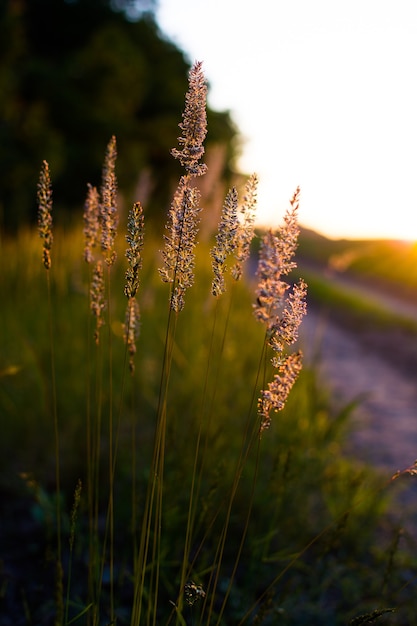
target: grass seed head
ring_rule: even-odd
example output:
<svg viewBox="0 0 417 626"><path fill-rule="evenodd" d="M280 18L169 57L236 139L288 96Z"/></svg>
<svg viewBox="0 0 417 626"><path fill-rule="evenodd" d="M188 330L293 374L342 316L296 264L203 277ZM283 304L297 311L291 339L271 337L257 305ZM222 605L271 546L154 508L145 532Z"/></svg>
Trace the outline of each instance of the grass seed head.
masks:
<svg viewBox="0 0 417 626"><path fill-rule="evenodd" d="M302 354L300 351L289 355L281 362L277 372L274 376L272 381L268 383L267 389L262 390L258 403L258 414L261 419L260 433L269 428L271 421L271 412L283 410L289 394L302 368Z"/></svg>
<svg viewBox="0 0 417 626"><path fill-rule="evenodd" d="M108 265L113 265L116 259L116 253L114 246L117 231L118 221L117 198L117 181L115 171L115 165L117 154L116 143L116 139L113 135L108 144L105 157L102 176L101 199L100 215L101 221L101 246L103 251L107 255L105 260Z"/></svg>
<svg viewBox="0 0 417 626"><path fill-rule="evenodd" d="M261 420L260 432L266 429L270 426L272 411L280 411L284 407L290 391L302 368L302 355L300 351L286 355L286 345L291 345L297 340L299 326L306 312L306 303L307 285L302 279L294 286L292 292L286 297L290 285L281 278L297 266L293 259L297 247L299 231L297 220L299 189L298 187L290 202L290 207L286 213L283 226L275 234L269 231L264 236L261 245L257 274L259 281L257 291L257 300L254 310L255 317L265 324L267 341L274 353L271 360L273 367L278 370L273 379L261 393L258 402L258 414Z"/></svg>
<svg viewBox="0 0 417 626"><path fill-rule="evenodd" d="M96 328L94 336L97 345L99 342L99 331L104 322L102 313L105 308L104 287L104 278L103 265L101 260L98 260L94 268L90 291L90 306L92 313L96 319Z"/></svg>
<svg viewBox="0 0 417 626"><path fill-rule="evenodd" d="M195 187L191 186L189 176L182 176L170 208L166 227L170 234L164 236L165 242L165 248L162 252L164 264L159 270L162 281L173 284L170 306L173 311L178 312L184 308L184 293L194 283L194 251L199 221L199 213L200 191Z"/></svg>
<svg viewBox="0 0 417 626"><path fill-rule="evenodd" d="M210 252L212 259L212 266L214 277L212 283L212 293L215 297L221 295L226 289L224 276L226 268L226 260L228 255L233 253L237 244L236 238L238 227L238 194L236 188L233 187L228 193L224 202L215 245Z"/></svg>
<svg viewBox="0 0 417 626"><path fill-rule="evenodd" d="M125 275L126 280L125 285L124 292L127 298L134 298L139 287L139 272L142 266L142 260L141 253L143 245L144 223L143 211L140 202L136 202L129 213L126 239L129 245L126 251L126 256L128 260L128 268Z"/></svg>
<svg viewBox="0 0 417 626"><path fill-rule="evenodd" d="M181 149L172 149L171 154L179 161L189 175L196 176L201 176L207 171L207 165L198 163L205 152L203 143L207 133L207 122L206 109L207 87L204 75L202 69L202 62L196 62L191 69L189 75L189 87L185 97L185 107L182 118L184 120L179 124L182 134L178 139Z"/></svg>
<svg viewBox="0 0 417 626"><path fill-rule="evenodd" d="M254 236L254 225L256 213L257 201L258 176L254 173L249 178L245 187L245 194L243 198L243 203L240 210L240 219L237 232L235 254L236 261L231 270L232 277L236 280L241 279L243 268L243 264L249 256L250 252L250 246Z"/></svg>
<svg viewBox="0 0 417 626"><path fill-rule="evenodd" d="M38 229L40 237L43 239L43 263L45 268L49 270L51 266L51 252L53 240L52 225L52 188L50 175L49 165L45 159L42 164L38 186L37 198L38 200Z"/></svg>
<svg viewBox="0 0 417 626"><path fill-rule="evenodd" d="M91 263L93 260L93 255L92 250L97 245L97 241L99 229L99 194L96 187L94 187L90 184L87 185L87 195L84 207L84 235L85 239L84 258L87 263Z"/></svg>
<svg viewBox="0 0 417 626"><path fill-rule="evenodd" d="M261 242L258 265L256 274L258 278L258 284L256 292L256 303L254 306L254 314L257 319L266 325L267 329L271 328L275 322L282 308L288 284L282 280L282 275L281 271L282 265L278 243L278 237L270 230L265 233Z"/></svg>

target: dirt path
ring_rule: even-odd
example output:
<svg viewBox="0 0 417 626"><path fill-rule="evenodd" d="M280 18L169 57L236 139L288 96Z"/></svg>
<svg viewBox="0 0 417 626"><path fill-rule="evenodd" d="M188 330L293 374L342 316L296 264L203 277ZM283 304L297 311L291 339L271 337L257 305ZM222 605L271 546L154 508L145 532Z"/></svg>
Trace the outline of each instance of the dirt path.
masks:
<svg viewBox="0 0 417 626"><path fill-rule="evenodd" d="M313 359L318 349L320 375L323 382L330 390L334 402L341 407L358 398L358 404L352 415L354 430L345 448L348 454L375 467L388 480L397 472L412 466L417 457L417 335L404 333L394 327L390 332L375 328L359 331L351 325L343 323L328 311L324 314L310 306L308 314L303 322L300 338L307 362ZM406 475L400 481L396 481L391 495L396 497L390 511L395 524L399 523L409 536L417 537L417 477ZM351 279L343 283L334 276L334 281L350 290L367 296L388 310L413 320L417 320L417 302L404 302L397 299L391 294L382 294L371 286L356 285Z"/></svg>
<svg viewBox="0 0 417 626"><path fill-rule="evenodd" d="M354 418L357 428L349 447L349 452L361 460L371 462L374 466L391 473L409 466L417 459L417 372L399 370L390 360L388 353L385 358L379 353L371 349L361 336L345 330L336 324L324 319L317 311L310 310L302 325L301 340L307 361L314 357L314 352L319 345L321 378L331 390L335 402L342 405L356 398L361 398L358 408L354 411Z"/></svg>

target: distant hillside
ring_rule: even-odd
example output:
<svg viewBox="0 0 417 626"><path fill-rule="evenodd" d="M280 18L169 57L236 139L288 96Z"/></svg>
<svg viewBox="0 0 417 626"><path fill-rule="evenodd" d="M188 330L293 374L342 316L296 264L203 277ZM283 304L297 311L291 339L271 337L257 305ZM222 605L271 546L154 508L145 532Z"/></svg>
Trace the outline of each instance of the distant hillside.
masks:
<svg viewBox="0 0 417 626"><path fill-rule="evenodd" d="M312 230L301 228L297 257L300 265L305 264L322 265L336 273L341 273L349 275L363 282L370 282L374 285L417 302L417 243L413 243L394 240L351 240L345 239L335 240L327 238Z"/></svg>

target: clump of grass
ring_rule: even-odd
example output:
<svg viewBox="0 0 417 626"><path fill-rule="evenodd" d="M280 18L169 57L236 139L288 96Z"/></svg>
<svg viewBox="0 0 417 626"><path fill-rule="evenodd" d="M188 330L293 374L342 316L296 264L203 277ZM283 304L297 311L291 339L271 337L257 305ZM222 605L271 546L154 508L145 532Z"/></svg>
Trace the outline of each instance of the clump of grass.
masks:
<svg viewBox="0 0 417 626"><path fill-rule="evenodd" d="M345 563L336 566L336 555L343 555L343 539L351 549L361 527L366 544L366 528L373 529L381 506L375 483L341 456L338 446L350 411L333 416L316 386L314 372L302 368L302 353L297 344L299 326L306 312L307 285L301 278L294 286L287 279L292 272L299 231L297 221L300 190L294 191L281 228L266 233L261 242L254 295L244 279L253 239L258 178L250 175L242 196L236 187L227 192L216 232L209 243L196 245L203 204L196 182L205 172L204 156L206 83L200 62L191 69L178 149L171 151L184 169L170 205L163 251L156 255L160 243L146 237L142 205L137 201L129 211L125 247L118 239L116 138L112 137L107 147L100 190L89 183L85 205L83 240L74 235L75 246L86 267L70 279L56 279L57 299L50 299L50 309L64 334L77 321L85 331L84 339L75 330L70 348L81 354L69 387L65 387L69 356L51 343L52 378L57 537L56 624L70 624L82 618L89 624L224 624L277 619L306 618L300 608L306 595L312 616L315 596L323 594L316 606L325 614L325 600L340 592L344 611L353 611L347 600L359 603L359 583L343 595L340 586L350 586L349 566L360 580L366 580L373 565L372 558L360 565L344 553ZM50 284L57 262L52 263L51 183L46 162L41 171L39 199L43 258ZM61 493L61 468L67 467L66 494L76 485L72 512L68 518ZM67 534L70 543L63 555L61 536ZM69 325L68 301L75 300ZM60 311L61 293L69 297ZM67 461L78 456L70 471ZM320 572L325 583L315 580ZM64 603L64 576L67 591Z"/></svg>

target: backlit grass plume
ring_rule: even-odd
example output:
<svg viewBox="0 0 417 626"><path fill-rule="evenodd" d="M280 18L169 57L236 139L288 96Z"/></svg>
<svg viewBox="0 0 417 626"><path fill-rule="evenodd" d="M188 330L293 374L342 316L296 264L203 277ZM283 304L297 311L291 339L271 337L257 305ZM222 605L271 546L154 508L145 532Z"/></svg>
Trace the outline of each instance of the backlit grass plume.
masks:
<svg viewBox="0 0 417 626"><path fill-rule="evenodd" d="M297 220L297 212L299 205L299 187L290 201L290 207L285 216L283 225L276 234L268 230L262 241L257 273L259 280L257 291L257 302L254 308L255 317L265 324L267 341L274 354L271 360L272 364L277 371L272 380L261 393L258 402L258 411L261 422L261 432L270 426L272 412L281 410L285 405L288 395L302 368L302 355L301 351L286 355L286 346L292 345L298 339L298 328L306 312L306 299L307 287L302 279L294 286L292 292L286 295L290 285L282 279L296 266L293 257L296 250L299 231Z"/></svg>
<svg viewBox="0 0 417 626"><path fill-rule="evenodd" d="M90 305L91 311L96 320L96 326L94 338L97 345L99 342L100 327L104 324L103 313L106 305L104 291L104 278L103 265L101 260L98 260L95 265L90 288Z"/></svg>
<svg viewBox="0 0 417 626"><path fill-rule="evenodd" d="M243 198L243 203L240 209L238 226L236 238L236 244L234 254L236 261L231 270L231 275L235 280L239 280L242 276L243 266L244 262L248 259L250 252L250 246L254 236L254 225L256 214L258 178L257 174L253 173L249 178L245 187L245 194Z"/></svg>
<svg viewBox="0 0 417 626"><path fill-rule="evenodd" d="M113 135L107 146L102 176L100 218L101 216L101 247L106 256L105 258L106 262L110 267L115 261L117 256L114 246L117 231L118 221L117 198L117 181L115 171L115 165L117 154L116 139Z"/></svg>
<svg viewBox="0 0 417 626"><path fill-rule="evenodd" d="M87 192L87 196L84 207L84 235L85 241L84 258L87 263L91 263L93 260L93 249L97 244L97 240L100 226L99 221L99 194L96 187L95 187L88 183Z"/></svg>
<svg viewBox="0 0 417 626"><path fill-rule="evenodd" d="M170 302L171 309L176 312L182 311L185 303L184 297L185 291L194 283L194 251L199 221L200 206L199 208L200 193L197 188L190 186L189 177L183 176L172 202L166 227L170 234L165 236L165 248L162 252L164 263L164 267L160 269L160 276L164 282L172 283L172 288Z"/></svg>
<svg viewBox="0 0 417 626"><path fill-rule="evenodd" d="M236 188L232 188L227 195L223 207L218 232L216 236L216 245L211 249L212 265L214 276L212 283L212 293L215 297L221 295L225 290L225 282L224 275L226 267L225 263L228 255L232 254L237 245L236 236L238 228L238 196Z"/></svg>
<svg viewBox="0 0 417 626"><path fill-rule="evenodd" d="M181 164L185 169L188 175L195 176L200 176L206 172L208 166L198 163L205 151L203 144L207 131L206 105L207 89L206 81L202 69L202 62L196 62L191 69L189 75L189 88L185 97L185 107L183 115L183 121L179 124L182 134L178 139L181 149L172 149L171 154L180 161Z"/></svg>
<svg viewBox="0 0 417 626"><path fill-rule="evenodd" d="M165 242L165 248L162 252L164 265L159 271L163 281L172 284L170 300L170 306L173 311L178 312L184 308L184 293L194 283L194 252L199 221L200 204L200 192L193 184L193 179L206 173L207 165L198 163L205 152L203 144L207 132L206 111L206 99L207 89L201 63L197 61L192 68L189 75L189 86L186 96L185 109L183 115L183 122L179 125L183 133L178 139L181 149L172 149L172 155L179 160L186 171L185 175L181 177L170 208L166 228L170 234L164 236Z"/></svg>
<svg viewBox="0 0 417 626"><path fill-rule="evenodd" d="M38 191L37 195L38 201L38 229L40 236L43 240L43 263L45 268L49 270L51 266L51 252L53 239L52 226L52 189L50 175L49 165L45 159L42 164L38 185Z"/></svg>
<svg viewBox="0 0 417 626"><path fill-rule="evenodd" d="M140 202L136 202L133 206L129 214L128 223L128 232L126 236L129 246L126 251L126 256L128 260L128 268L125 274L125 285L124 292L128 300L124 328L124 339L128 349L129 355L129 365L132 375L134 371L134 356L136 352L136 343L139 333L139 305L135 297L139 287L139 272L142 267L142 261L141 252L143 245L144 223L143 211Z"/></svg>
<svg viewBox="0 0 417 626"><path fill-rule="evenodd" d="M128 261L128 268L125 275L126 280L125 285L124 292L127 298L132 298L136 295L139 285L139 272L142 266L141 252L143 245L143 238L144 220L142 207L140 202L136 202L129 213L126 239L129 244L126 254Z"/></svg>

